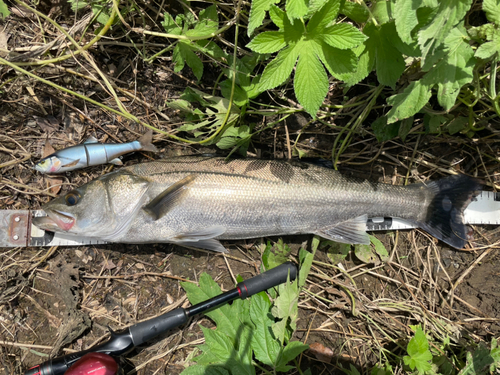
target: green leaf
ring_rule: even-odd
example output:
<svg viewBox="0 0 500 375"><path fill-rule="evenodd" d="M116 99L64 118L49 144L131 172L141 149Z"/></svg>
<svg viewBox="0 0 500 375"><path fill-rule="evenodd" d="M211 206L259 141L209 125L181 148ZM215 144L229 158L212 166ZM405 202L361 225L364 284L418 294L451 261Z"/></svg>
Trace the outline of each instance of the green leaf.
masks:
<svg viewBox="0 0 500 375"><path fill-rule="evenodd" d="M109 9L107 6L97 3L95 3L91 5L91 7L94 14L94 15L98 15L96 21L103 25L107 23L109 19L110 15Z"/></svg>
<svg viewBox="0 0 500 375"><path fill-rule="evenodd" d="M446 126L446 128L450 135L453 135L460 132L466 128L469 124L469 118L460 116L455 118Z"/></svg>
<svg viewBox="0 0 500 375"><path fill-rule="evenodd" d="M387 250L380 240L375 237L376 236L369 235L370 240L373 245L374 245L375 251L380 257L383 262L385 262L389 259L389 255Z"/></svg>
<svg viewBox="0 0 500 375"><path fill-rule="evenodd" d="M473 50L465 40L467 35L465 30L462 26L453 29L446 38L444 42L445 50L445 55L443 59L437 63L435 67L422 79L426 84L430 86L437 82L438 84L438 103L447 110L451 109L454 105L457 97L462 86L471 82L473 78L473 70L476 62Z"/></svg>
<svg viewBox="0 0 500 375"><path fill-rule="evenodd" d="M394 13L395 17L395 24L397 32L402 41L408 44L410 44L413 40L411 33L414 28L418 25L417 11L422 5L422 0L398 0L395 5Z"/></svg>
<svg viewBox="0 0 500 375"><path fill-rule="evenodd" d="M373 263L380 263L380 262L373 251L370 245L366 245L358 244L360 245L355 245L354 250L354 252L357 258L361 261L368 264Z"/></svg>
<svg viewBox="0 0 500 375"><path fill-rule="evenodd" d="M414 118L413 116L410 117L405 119L400 122L399 130L398 131L398 135L401 139L404 142L412 127L413 126Z"/></svg>
<svg viewBox="0 0 500 375"><path fill-rule="evenodd" d="M356 69L356 56L354 52L350 50L341 50L334 48L323 42L317 43L316 41L312 40L309 45L324 64L332 76L341 79L346 75L352 72Z"/></svg>
<svg viewBox="0 0 500 375"><path fill-rule="evenodd" d="M234 344L227 335L222 332L221 331L219 326L215 331L205 327L200 326L205 338L205 345L200 346L204 353L196 359L199 364L223 363L229 361L235 350Z"/></svg>
<svg viewBox="0 0 500 375"><path fill-rule="evenodd" d="M278 7L276 5L272 5L269 10L269 15L273 23L280 29L284 29L284 20L286 17L286 13Z"/></svg>
<svg viewBox="0 0 500 375"><path fill-rule="evenodd" d="M301 288L304 286L311 267L314 256L313 254L302 248L301 248L299 252L300 266L298 287Z"/></svg>
<svg viewBox="0 0 500 375"><path fill-rule="evenodd" d="M376 119L371 125L372 128L377 139L380 143L390 140L398 136L399 128L399 122L388 124L387 121L387 116L383 116Z"/></svg>
<svg viewBox="0 0 500 375"><path fill-rule="evenodd" d="M250 316L255 326L251 342L251 346L255 353L256 359L268 366L275 367L278 362L278 358L282 347L272 334L272 324L274 319L271 314L271 303L265 293L262 292L252 297L250 304Z"/></svg>
<svg viewBox="0 0 500 375"><path fill-rule="evenodd" d="M304 17L307 14L308 10L308 1L306 0L286 0L285 8L286 10L287 15L291 20Z"/></svg>
<svg viewBox="0 0 500 375"><path fill-rule="evenodd" d="M211 365L207 366L205 365L197 365L199 364L190 366L184 370L181 374L182 375L230 375L230 374L227 370L220 366L215 366Z"/></svg>
<svg viewBox="0 0 500 375"><path fill-rule="evenodd" d="M346 1L340 11L343 14L352 20L356 22L361 24L366 23L369 17L369 12L365 7L360 4L350 1Z"/></svg>
<svg viewBox="0 0 500 375"><path fill-rule="evenodd" d="M380 25L390 22L393 18L393 11L394 5L393 1L389 0L378 0L374 5L372 9L372 13L375 18Z"/></svg>
<svg viewBox="0 0 500 375"><path fill-rule="evenodd" d="M411 82L409 86L402 93L391 96L387 99L387 103L393 106L387 114L387 123L392 123L412 116L421 110L423 107L429 100L432 94L429 86L422 83L422 80Z"/></svg>
<svg viewBox="0 0 500 375"><path fill-rule="evenodd" d="M296 279L294 282L282 284L278 287L279 296L275 301L275 303L271 311L273 316L280 320L272 325L272 332L282 345L287 334L287 325L289 324L292 330L296 330L296 322L298 318L298 297L299 293Z"/></svg>
<svg viewBox="0 0 500 375"><path fill-rule="evenodd" d="M164 13L164 20L162 24L166 33L179 35L183 32L181 26L183 25L178 25L174 20L172 16L168 13Z"/></svg>
<svg viewBox="0 0 500 375"><path fill-rule="evenodd" d="M202 36L214 33L218 30L219 21L218 18L218 13L216 5L212 5L207 8L201 11L200 11L198 20L195 24L194 30L189 30L186 35L198 36Z"/></svg>
<svg viewBox="0 0 500 375"><path fill-rule="evenodd" d="M290 370L292 368L287 368L285 367L288 363L296 358L301 353L310 348L309 346L299 341L292 341L287 344L284 348L279 359L279 361L276 367L277 371L285 372Z"/></svg>
<svg viewBox="0 0 500 375"><path fill-rule="evenodd" d="M290 45L279 52L276 58L267 65L262 74L259 85L259 89L263 91L274 88L282 84L290 75L295 65L300 50L294 45Z"/></svg>
<svg viewBox="0 0 500 375"><path fill-rule="evenodd" d="M268 31L259 34L250 41L246 46L255 52L262 54L269 53L273 53L278 51L285 47L287 44L284 39L284 32L280 31Z"/></svg>
<svg viewBox="0 0 500 375"><path fill-rule="evenodd" d="M3 0L0 0L0 13L4 19L10 15L10 11L9 11L8 7Z"/></svg>
<svg viewBox="0 0 500 375"><path fill-rule="evenodd" d="M332 262L332 263L336 265L345 259L349 253L351 249L351 245L349 244L344 244L336 242L330 241L325 241L325 243L329 245L327 252L328 259L329 258Z"/></svg>
<svg viewBox="0 0 500 375"><path fill-rule="evenodd" d="M233 147L237 145L240 140L249 137L250 133L250 128L246 125L242 125L238 127L231 126L226 129L219 140L216 145L221 149L228 149Z"/></svg>
<svg viewBox="0 0 500 375"><path fill-rule="evenodd" d="M267 12L273 4L279 2L279 0L252 0L251 5L250 14L248 24L247 34L249 37L254 33L255 29L261 26Z"/></svg>
<svg viewBox="0 0 500 375"><path fill-rule="evenodd" d="M299 102L310 115L314 118L328 92L329 84L327 75L324 68L314 52L310 49L309 43L304 42L300 44L300 54L296 69L294 80L294 88L295 94Z"/></svg>
<svg viewBox="0 0 500 375"><path fill-rule="evenodd" d="M500 0L483 0L483 10L486 14L487 19L491 22L495 23L498 26L500 26Z"/></svg>
<svg viewBox="0 0 500 375"><path fill-rule="evenodd" d="M218 284L214 282L212 278L207 273L202 273L199 283L200 287L188 282L182 282L181 285L186 292L189 300L193 305L207 300L222 293ZM218 308L204 314L208 316L215 322L218 327L218 329L221 333L233 338L236 337L236 334L239 322L235 320L231 311L231 305L224 305Z"/></svg>
<svg viewBox="0 0 500 375"><path fill-rule="evenodd" d="M366 36L353 26L345 23L341 23L326 28L320 38L328 44L333 47L341 49L351 49L363 43L367 38Z"/></svg>
<svg viewBox="0 0 500 375"><path fill-rule="evenodd" d="M335 76L339 79L343 80L348 86L352 86L358 83L362 80L368 76L373 69L375 65L376 55L376 48L375 44L370 41L365 41L365 44L359 46L352 51L358 57L358 61L357 65L352 73L350 72Z"/></svg>
<svg viewBox="0 0 500 375"><path fill-rule="evenodd" d="M185 62L192 70L197 79L200 80L203 74L203 64L200 58L193 52L192 48L189 43L190 42L179 41L176 47L178 47L178 52L180 57L175 58L176 64L178 60L179 62L179 58L185 61ZM174 71L179 72L184 66L179 65L175 64Z"/></svg>
<svg viewBox="0 0 500 375"><path fill-rule="evenodd" d="M322 34L324 29L336 19L340 9L341 1L339 0L330 0L319 10L312 16L307 25L307 30L311 38Z"/></svg>
<svg viewBox="0 0 500 375"><path fill-rule="evenodd" d="M488 59L490 58L500 51L500 45L499 40L495 40L488 42L484 43L479 46L475 53L475 57L483 59Z"/></svg>
<svg viewBox="0 0 500 375"><path fill-rule="evenodd" d="M396 83L405 69L405 63L401 52L392 44L391 40L393 37L393 30L391 26L387 24L383 25L379 28L370 23L365 27L363 31L370 39L365 43L369 46L369 50L375 50L375 61L377 76L380 83L394 88Z"/></svg>
<svg viewBox="0 0 500 375"><path fill-rule="evenodd" d="M441 125L445 123L448 119L444 116L438 115L431 115L426 113L424 117L424 123L426 130L426 132L433 134L439 133Z"/></svg>
<svg viewBox="0 0 500 375"><path fill-rule="evenodd" d="M472 0L440 0L437 12L432 21L418 32L418 41L422 55L422 69L425 71L429 70L438 59L437 50L453 28L464 18L472 3Z"/></svg>
<svg viewBox="0 0 500 375"><path fill-rule="evenodd" d="M433 358L431 353L429 350L429 344L425 335L425 334L419 324L416 331L415 335L410 341L408 345L407 351L410 356L404 356L403 361L407 365L413 370L416 368L422 374L426 371L431 370L431 365L429 362Z"/></svg>

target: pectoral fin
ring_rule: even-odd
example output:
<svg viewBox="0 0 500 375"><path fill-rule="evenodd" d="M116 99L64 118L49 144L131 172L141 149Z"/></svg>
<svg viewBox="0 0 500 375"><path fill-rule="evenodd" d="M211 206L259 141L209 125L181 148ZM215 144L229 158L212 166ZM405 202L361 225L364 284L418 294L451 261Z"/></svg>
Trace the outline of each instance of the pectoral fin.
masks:
<svg viewBox="0 0 500 375"><path fill-rule="evenodd" d="M206 228L191 232L180 234L171 239L171 242L181 245L204 249L210 250L218 252L227 252L227 251L218 240L214 239L226 232L226 228L222 226L211 226Z"/></svg>
<svg viewBox="0 0 500 375"><path fill-rule="evenodd" d="M332 241L350 244L370 244L370 240L366 230L367 214L360 216L344 222L338 224L333 227L322 230L316 233L320 236L332 240Z"/></svg>
<svg viewBox="0 0 500 375"><path fill-rule="evenodd" d="M143 207L144 211L150 215L155 221L159 219L165 215L171 208L183 198L183 196L187 191L187 187L196 177L196 175L190 175L175 183L158 195L153 200Z"/></svg>
<svg viewBox="0 0 500 375"><path fill-rule="evenodd" d="M118 158L114 158L116 159L113 159L107 162L118 166L124 165L123 164L123 162Z"/></svg>
<svg viewBox="0 0 500 375"><path fill-rule="evenodd" d="M69 163L61 166L64 167L71 167L75 166L79 163L80 159L78 159L76 160L72 161Z"/></svg>

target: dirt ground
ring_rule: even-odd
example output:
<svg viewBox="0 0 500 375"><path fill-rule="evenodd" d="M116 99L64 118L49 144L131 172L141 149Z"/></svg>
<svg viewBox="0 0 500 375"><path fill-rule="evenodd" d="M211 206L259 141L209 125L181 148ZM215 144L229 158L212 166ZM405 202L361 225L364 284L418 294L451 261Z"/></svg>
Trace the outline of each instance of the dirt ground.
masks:
<svg viewBox="0 0 500 375"><path fill-rule="evenodd" d="M318 251L306 287L299 300L300 318L295 338L321 350L332 349L323 357L313 350L306 352L299 363L303 369L311 368L313 374L336 374L351 364L365 372L382 359L380 352L401 350L397 346L412 335L407 325L421 323L437 337L450 337L453 343L487 341L500 336L499 246L500 230L497 226L471 227L474 239L462 252L452 249L419 230L375 233L389 251L390 257L388 262L363 263L351 252L344 260L334 263L328 255L327 245ZM236 274L248 279L260 270L262 245L277 238L226 242L227 255L188 249L168 244L142 245L119 244L47 248L0 248L0 373L15 374L52 356L86 349L108 338L108 328L118 330L139 321L189 304L179 281L197 281L202 272L208 272L226 291L234 287ZM123 142L135 140L146 131L142 126L92 105L3 66L0 70L2 86L0 96L0 209L37 209L54 197L116 168L110 165L97 166L53 177L43 176L32 168L45 151L47 139L55 150L77 144L94 134L100 142ZM484 181L484 190L493 190L500 182L500 127L497 119L473 138L462 135L425 135L421 119L417 119L405 142L398 139L379 144L368 126L373 117L355 136L350 146L341 156L339 165L343 173L394 184L432 180L447 175L450 170L470 174ZM177 98L187 85L210 93L218 72L207 72L199 84L188 68L177 75L167 55L149 64L142 62L130 40L143 44L148 56L161 49L158 40L113 30L113 38L102 41L90 51L95 62L122 90L120 98L129 111L142 120L167 132L173 132L183 120L177 112L165 106L165 101ZM352 114L340 114L319 122L299 113L254 137L248 155L266 158L285 158L292 153L290 140L300 139L296 146L311 156L332 159L332 148L342 126ZM132 352L124 365L129 373L148 374L179 374L184 368L187 358L204 339L198 324L214 326L208 318L200 316L192 319L184 326ZM63 65L49 65L33 69L38 75L114 107L115 103L99 84L70 73L66 69L93 73L85 59L67 60ZM18 11L2 23L8 49L23 55L22 47L47 43L40 35L34 14ZM160 150L159 154L137 153L125 156L125 165L176 155L220 152L217 148L186 145L155 133L154 143ZM308 246L311 236L284 237L293 250L291 259L297 261L300 245ZM328 103L338 103L345 94L340 86L332 85ZM276 116L258 119L262 128L276 120ZM41 3L47 13L56 6ZM354 88L348 95L363 95ZM49 39L54 31L46 24ZM355 297L354 307L346 289Z"/></svg>

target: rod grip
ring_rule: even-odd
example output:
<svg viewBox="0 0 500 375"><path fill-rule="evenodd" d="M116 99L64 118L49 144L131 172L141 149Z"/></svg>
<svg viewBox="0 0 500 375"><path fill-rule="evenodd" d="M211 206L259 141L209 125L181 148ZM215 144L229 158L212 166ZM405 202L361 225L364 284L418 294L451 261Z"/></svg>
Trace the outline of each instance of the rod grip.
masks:
<svg viewBox="0 0 500 375"><path fill-rule="evenodd" d="M157 336L181 325L187 321L187 317L185 309L181 308L176 309L152 319L147 320L129 327L129 331L135 346L137 346Z"/></svg>
<svg viewBox="0 0 500 375"><path fill-rule="evenodd" d="M288 262L281 265L245 281L241 282L237 286L240 292L240 297L243 299L276 286L285 282L290 274L290 281L294 280L297 275L297 268L292 262Z"/></svg>

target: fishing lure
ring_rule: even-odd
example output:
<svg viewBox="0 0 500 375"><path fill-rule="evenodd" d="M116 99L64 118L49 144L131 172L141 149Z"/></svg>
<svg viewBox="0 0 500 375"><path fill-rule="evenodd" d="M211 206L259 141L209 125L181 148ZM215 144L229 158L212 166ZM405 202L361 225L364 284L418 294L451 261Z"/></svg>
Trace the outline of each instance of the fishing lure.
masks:
<svg viewBox="0 0 500 375"><path fill-rule="evenodd" d="M66 148L58 151L44 158L37 163L34 168L41 173L62 173L86 167L109 163L117 165L122 165L119 156L136 151L143 151L158 152L157 148L151 143L152 139L152 131L150 130L140 138L133 142L113 144L111 143L99 143L93 136L82 144Z"/></svg>

